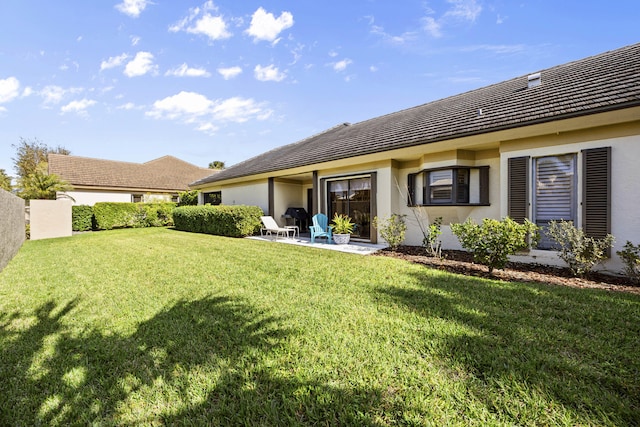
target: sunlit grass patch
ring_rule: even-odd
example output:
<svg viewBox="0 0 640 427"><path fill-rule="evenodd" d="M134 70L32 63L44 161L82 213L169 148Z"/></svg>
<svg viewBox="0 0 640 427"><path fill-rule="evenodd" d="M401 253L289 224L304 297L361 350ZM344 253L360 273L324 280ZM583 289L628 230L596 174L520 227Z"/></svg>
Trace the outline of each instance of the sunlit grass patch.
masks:
<svg viewBox="0 0 640 427"><path fill-rule="evenodd" d="M397 425L631 425L640 417L640 397L638 349L640 345L640 298L636 295L479 279L449 274L390 258L362 256L245 239L229 239L156 228L93 233L48 241L28 242L0 276L0 425L161 425L182 424L205 425Z"/></svg>

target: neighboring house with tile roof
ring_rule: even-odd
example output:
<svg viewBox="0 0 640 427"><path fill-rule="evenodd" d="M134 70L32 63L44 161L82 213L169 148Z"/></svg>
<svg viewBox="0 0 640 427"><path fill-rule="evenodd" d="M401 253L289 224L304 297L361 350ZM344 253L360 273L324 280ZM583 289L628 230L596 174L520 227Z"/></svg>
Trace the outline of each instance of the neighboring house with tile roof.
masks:
<svg viewBox="0 0 640 427"><path fill-rule="evenodd" d="M446 225L472 218L476 220L509 216L519 221L528 218L544 227L551 219L572 220L590 235L599 236L611 233L618 239L612 254L628 240L640 244L640 199L633 196L640 178L640 45L636 44L401 111L353 124L345 123L295 143L279 147L192 183L192 188L220 195L223 204L257 204L284 225L283 213L290 207L304 207L311 213L348 213L359 223L354 238L377 243L379 234L370 221L376 216L387 217L394 213L407 215L408 228L406 243L420 246L423 237L419 223L427 224L439 217L443 217L443 243L445 248L460 249L459 244ZM524 259L552 264L559 263L555 252L548 250L549 242L545 240ZM615 255L606 266L619 271L621 263Z"/></svg>
<svg viewBox="0 0 640 427"><path fill-rule="evenodd" d="M65 193L73 199L76 205L92 205L98 202L132 202L157 200L172 201L177 201L178 193L189 189L189 183L214 174L213 170L199 167L172 156L166 156L140 164L135 163L82 157L78 156L55 154L49 154L48 159L49 173L56 173L73 186L73 190Z"/></svg>

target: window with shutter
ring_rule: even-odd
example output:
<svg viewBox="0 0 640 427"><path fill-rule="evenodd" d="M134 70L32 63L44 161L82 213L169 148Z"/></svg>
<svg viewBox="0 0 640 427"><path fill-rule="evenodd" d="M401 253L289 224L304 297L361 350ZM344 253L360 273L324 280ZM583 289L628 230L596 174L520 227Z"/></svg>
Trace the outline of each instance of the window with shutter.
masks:
<svg viewBox="0 0 640 427"><path fill-rule="evenodd" d="M408 174L408 206L489 206L489 166L466 167L462 166L455 166L448 168L441 168L427 169L414 173Z"/></svg>
<svg viewBox="0 0 640 427"><path fill-rule="evenodd" d="M558 221L563 220L576 222L576 209L577 199L575 165L575 154L566 155L535 158L534 179L533 220L541 229L542 238L538 248L547 249L551 248L552 243L545 235L544 231L550 221Z"/></svg>

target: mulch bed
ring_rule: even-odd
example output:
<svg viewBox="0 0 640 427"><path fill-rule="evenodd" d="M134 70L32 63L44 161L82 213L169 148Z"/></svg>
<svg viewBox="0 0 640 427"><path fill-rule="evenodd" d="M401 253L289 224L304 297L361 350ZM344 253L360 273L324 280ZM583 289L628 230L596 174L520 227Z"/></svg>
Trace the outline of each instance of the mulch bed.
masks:
<svg viewBox="0 0 640 427"><path fill-rule="evenodd" d="M586 278L577 278L572 276L569 269L537 264L517 263L509 263L504 269L494 270L491 277L488 273L488 267L474 262L472 256L469 252L448 250L443 252L441 258L427 256L424 248L416 246L400 246L395 252L388 248L378 251L376 255L398 258L437 269L455 273L507 281L533 282L583 288L594 288L640 294L640 286L635 285L626 278L593 272Z"/></svg>

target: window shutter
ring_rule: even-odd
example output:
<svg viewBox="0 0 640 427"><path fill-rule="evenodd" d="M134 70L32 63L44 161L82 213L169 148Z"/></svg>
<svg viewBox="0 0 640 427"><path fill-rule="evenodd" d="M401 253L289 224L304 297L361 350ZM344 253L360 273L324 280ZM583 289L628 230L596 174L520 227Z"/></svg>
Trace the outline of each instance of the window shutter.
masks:
<svg viewBox="0 0 640 427"><path fill-rule="evenodd" d="M489 205L489 167L482 167L479 171L479 184L480 198L479 202L482 204Z"/></svg>
<svg viewBox="0 0 640 427"><path fill-rule="evenodd" d="M513 158L508 159L508 216L515 221L519 223L524 223L524 219L528 217L528 202L529 196L528 192L529 184L529 156Z"/></svg>
<svg viewBox="0 0 640 427"><path fill-rule="evenodd" d="M583 225L583 230L585 234L591 237L602 238L611 232L611 224L610 220L611 212L611 147L600 148L583 150L583 205L582 209Z"/></svg>

